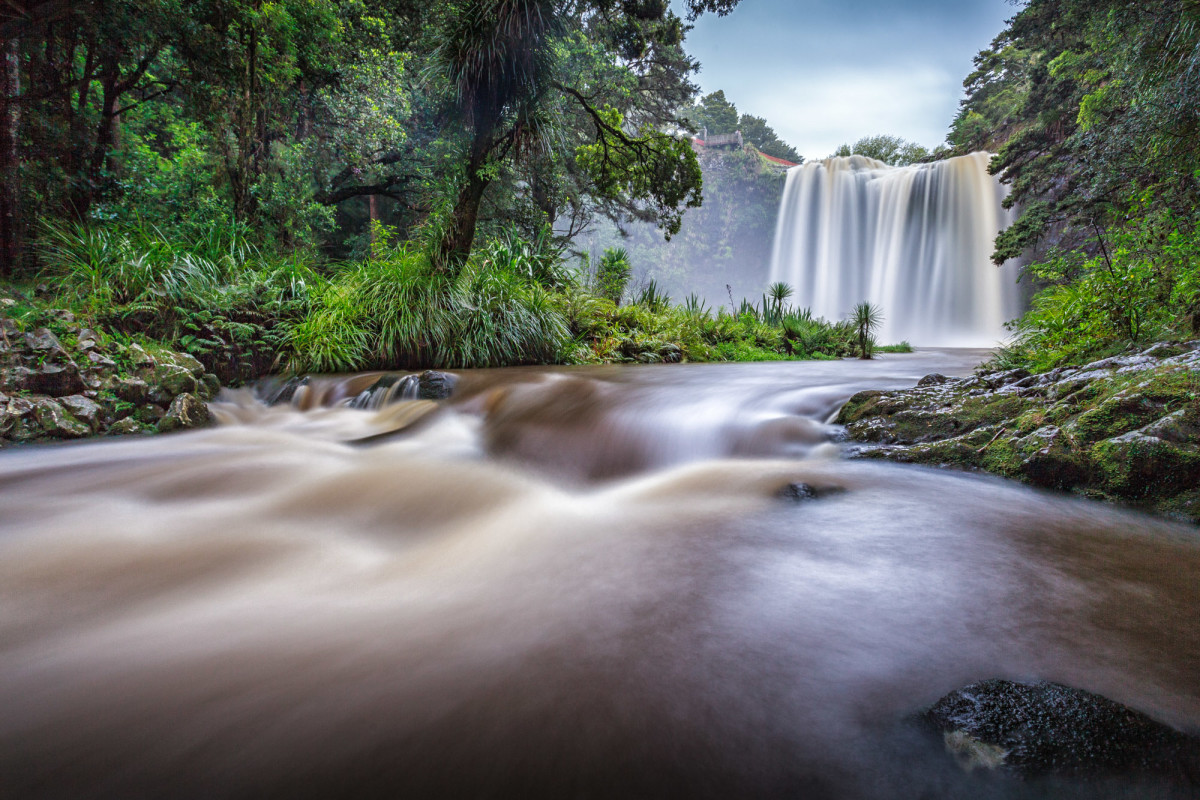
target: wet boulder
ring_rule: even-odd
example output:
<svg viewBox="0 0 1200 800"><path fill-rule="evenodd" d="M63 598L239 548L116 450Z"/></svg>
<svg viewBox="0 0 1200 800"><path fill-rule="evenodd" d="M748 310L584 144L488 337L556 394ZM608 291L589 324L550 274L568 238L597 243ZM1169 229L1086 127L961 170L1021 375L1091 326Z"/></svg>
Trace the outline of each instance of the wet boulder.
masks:
<svg viewBox="0 0 1200 800"><path fill-rule="evenodd" d="M157 365L153 368L142 373L143 378L149 386L149 397L152 402L165 406L171 403L175 397L185 394L195 394L198 390L199 386L194 374L185 367L165 363Z"/></svg>
<svg viewBox="0 0 1200 800"><path fill-rule="evenodd" d="M1002 770L1028 777L1052 774L1086 778L1121 773L1149 774L1200 787L1200 739L1175 730L1139 712L1090 692L1048 682L1026 683L995 679L975 683L946 695L922 714L923 720L942 736L947 749L965 769Z"/></svg>
<svg viewBox="0 0 1200 800"><path fill-rule="evenodd" d="M845 489L839 486L821 486L800 482L792 482L781 488L776 494L781 499L795 503L802 503L844 493Z"/></svg>
<svg viewBox="0 0 1200 800"><path fill-rule="evenodd" d="M219 393L221 388L219 380L215 374L206 372L200 376L198 382L199 384L198 393L201 399L208 401L214 399Z"/></svg>
<svg viewBox="0 0 1200 800"><path fill-rule="evenodd" d="M169 432L174 430L196 428L206 426L212 422L212 416L206 404L193 394L181 394L173 400L165 415L157 423L157 431L162 432Z"/></svg>
<svg viewBox="0 0 1200 800"><path fill-rule="evenodd" d="M102 410L99 404L91 399L81 395L72 395L60 399L59 403L75 418L88 426L93 433L99 425Z"/></svg>
<svg viewBox="0 0 1200 800"><path fill-rule="evenodd" d="M1170 441L1150 434L1144 429L1113 437L1099 443L1092 450L1094 460L1099 466L1107 490L1132 500L1180 491L1200 485L1200 448L1194 445Z"/></svg>
<svg viewBox="0 0 1200 800"><path fill-rule="evenodd" d="M92 428L87 424L77 419L67 411L61 403L52 398L46 397L41 397L33 400L33 414L39 428L45 436L63 439L81 438L92 433Z"/></svg>
<svg viewBox="0 0 1200 800"><path fill-rule="evenodd" d="M133 418L129 417L118 421L111 425L106 431L106 435L115 436L150 433L152 429L144 425Z"/></svg>
<svg viewBox="0 0 1200 800"><path fill-rule="evenodd" d="M25 334L25 349L40 358L54 360L65 359L70 360L61 343L54 333L45 328L40 328Z"/></svg>
<svg viewBox="0 0 1200 800"><path fill-rule="evenodd" d="M1088 462L1059 427L1047 425L1013 441L1012 446L1020 459L1014 472L1031 484L1044 488L1069 489L1087 482L1090 472Z"/></svg>
<svg viewBox="0 0 1200 800"><path fill-rule="evenodd" d="M58 397L81 393L86 387L77 367L71 363L64 365L46 363L36 367L26 367L20 366L0 371L0 389L10 392L23 392Z"/></svg>
<svg viewBox="0 0 1200 800"><path fill-rule="evenodd" d="M148 398L150 390L149 385L143 380L136 378L123 378L114 383L112 389L114 395L121 400L128 403L139 404L145 402Z"/></svg>
<svg viewBox="0 0 1200 800"><path fill-rule="evenodd" d="M137 421L145 425L156 426L160 420L162 420L167 412L161 406L151 402L142 404L133 411L132 417Z"/></svg>
<svg viewBox="0 0 1200 800"><path fill-rule="evenodd" d="M440 400L449 398L452 394L458 381L458 377L452 374L438 371L428 370L419 374L417 398L424 400Z"/></svg>

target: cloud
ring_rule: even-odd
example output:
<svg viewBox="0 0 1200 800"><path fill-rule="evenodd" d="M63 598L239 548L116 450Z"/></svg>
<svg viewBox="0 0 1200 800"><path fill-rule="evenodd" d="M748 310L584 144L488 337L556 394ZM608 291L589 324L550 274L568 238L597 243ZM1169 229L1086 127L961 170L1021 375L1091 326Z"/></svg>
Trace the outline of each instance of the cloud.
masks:
<svg viewBox="0 0 1200 800"><path fill-rule="evenodd" d="M1014 8L1004 0L910 0L906 3L878 0L744 0L728 17L703 16L689 36L687 48L702 64L697 80L704 92L722 89L741 111L765 117L781 136L809 158L823 158L841 144L879 133L898 135L930 147L941 144L957 110L962 81L972 67L971 58L998 34Z"/></svg>
<svg viewBox="0 0 1200 800"><path fill-rule="evenodd" d="M797 74L794 80L781 80L770 86L745 85L737 90L736 100L741 110L766 117L783 139L793 144L808 158L824 158L842 144L852 142L863 136L884 133L895 135L933 147L944 141L947 124L947 98L952 98L960 79L936 68L921 67L893 73L859 69L827 71L818 76Z"/></svg>

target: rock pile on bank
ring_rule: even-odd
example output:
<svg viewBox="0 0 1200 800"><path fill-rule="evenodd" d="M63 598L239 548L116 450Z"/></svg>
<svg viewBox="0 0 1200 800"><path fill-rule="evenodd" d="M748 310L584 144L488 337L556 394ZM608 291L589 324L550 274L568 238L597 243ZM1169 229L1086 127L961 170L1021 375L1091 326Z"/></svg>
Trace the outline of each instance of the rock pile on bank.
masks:
<svg viewBox="0 0 1200 800"><path fill-rule="evenodd" d="M211 420L205 401L215 396L220 384L193 356L168 350L116 342L80 324L68 310L44 312L34 325L5 314L13 301L0 297L0 407L0 445L50 439L76 439L99 434L125 434L162 432L205 425Z"/></svg>
<svg viewBox="0 0 1200 800"><path fill-rule="evenodd" d="M1022 369L984 372L960 380L928 375L910 390L859 392L847 402L837 418L851 440L861 444L851 451L855 456L984 470L1042 487L1072 491L1200 523L1200 341L1181 344L1161 343L1140 352L1034 375Z"/></svg>

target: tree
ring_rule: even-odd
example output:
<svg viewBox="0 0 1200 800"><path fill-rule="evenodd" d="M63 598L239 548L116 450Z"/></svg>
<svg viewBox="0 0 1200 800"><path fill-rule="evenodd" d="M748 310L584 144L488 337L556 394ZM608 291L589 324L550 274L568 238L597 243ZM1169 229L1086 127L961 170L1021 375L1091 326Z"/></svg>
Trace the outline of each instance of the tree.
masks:
<svg viewBox="0 0 1200 800"><path fill-rule="evenodd" d="M170 88L150 72L165 45L162 21L172 10L171 0L93 0L80 3L51 2L11 4L3 19L6 35L4 124L0 126L0 140L8 142L1 169L20 178L5 186L24 185L20 202L31 215L54 214L84 221L95 202L109 187L121 116Z"/></svg>
<svg viewBox="0 0 1200 800"><path fill-rule="evenodd" d="M681 208L700 204L700 170L688 142L666 133L660 98L682 83L694 63L674 56L665 62L647 57L661 51L678 51L685 29L666 3L616 2L612 0L478 0L448 8L440 23L441 39L433 60L451 92L466 132L457 190L435 258L441 268L453 268L464 261L472 246L484 193L500 177L510 158L521 156L551 164L573 161L577 177L586 178L588 191L602 202L642 201L669 235L678 230ZM562 70L573 44L621 67L624 79L614 88L588 83L589 74ZM590 141L567 153L552 147L553 132L563 124L578 131L581 117L591 132ZM690 0L684 5L691 18L708 10L726 14L738 0ZM630 90L654 88L640 96ZM663 62L674 75L663 76Z"/></svg>
<svg viewBox="0 0 1200 800"><path fill-rule="evenodd" d="M871 359L875 343L874 335L884 320L881 311L878 307L867 302L863 302L855 306L851 316L851 321L855 331L859 347L860 359Z"/></svg>
<svg viewBox="0 0 1200 800"><path fill-rule="evenodd" d="M743 114L740 118L738 126L743 135L744 141L753 145L762 152L769 155L799 164L803 162L803 158L796 149L779 139L775 131L769 126L764 118Z"/></svg>
<svg viewBox="0 0 1200 800"><path fill-rule="evenodd" d="M999 237L994 258L998 263L1031 250L1099 249L1095 231L1128 219L1128 209L1145 197L1151 200L1149 211L1164 210L1190 216L1200 201L1200 190L1194 178L1200 142L1200 73L1193 67L1200 38L1195 2L1171 0L1147 4L1121 0L1030 0L993 44L975 58L976 69L965 82L968 94L947 140L956 152L985 148L997 151L991 170L1012 187L1006 203L1021 210L1019 220Z"/></svg>
<svg viewBox="0 0 1200 800"><path fill-rule="evenodd" d="M879 161L892 166L905 166L927 160L931 155L929 151L921 145L907 141L897 136L885 135L863 137L852 145L842 145L832 156L837 157L847 157L853 155L859 155Z"/></svg>
<svg viewBox="0 0 1200 800"><path fill-rule="evenodd" d="M619 305L630 277L631 267L627 251L623 248L608 248L604 252L596 268L596 288L599 295L610 300L615 304Z"/></svg>
<svg viewBox="0 0 1200 800"><path fill-rule="evenodd" d="M686 115L699 135L716 136L733 134L738 130L739 118L736 106L727 100L722 89L702 97Z"/></svg>

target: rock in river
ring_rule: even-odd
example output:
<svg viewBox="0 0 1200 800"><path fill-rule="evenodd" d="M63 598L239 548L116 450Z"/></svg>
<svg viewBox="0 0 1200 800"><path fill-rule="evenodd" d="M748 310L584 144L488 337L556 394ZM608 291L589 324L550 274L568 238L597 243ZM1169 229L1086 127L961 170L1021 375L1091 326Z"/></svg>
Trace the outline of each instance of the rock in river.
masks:
<svg viewBox="0 0 1200 800"><path fill-rule="evenodd" d="M1001 769L1025 776L1052 774L1080 777L1097 777L1114 773L1148 774L1200 788L1200 740L1160 723L1139 712L1090 692L1046 682L1024 683L995 679L973 684L946 695L924 713L922 718L942 734L947 748L966 769Z"/></svg>

